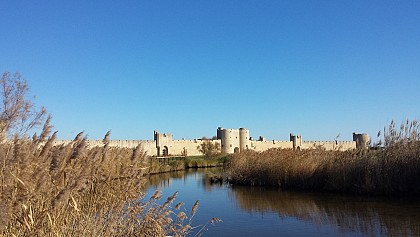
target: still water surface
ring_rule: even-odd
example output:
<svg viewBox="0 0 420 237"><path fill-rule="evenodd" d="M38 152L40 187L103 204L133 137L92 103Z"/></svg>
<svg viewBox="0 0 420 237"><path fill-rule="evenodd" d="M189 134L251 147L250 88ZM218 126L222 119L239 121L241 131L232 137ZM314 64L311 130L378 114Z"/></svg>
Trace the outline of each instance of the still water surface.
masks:
<svg viewBox="0 0 420 237"><path fill-rule="evenodd" d="M217 168L190 170L149 176L148 188L148 198L157 188L163 192L163 200L177 191L179 192L176 202L185 201L185 206L189 211L196 200L200 202L198 212L194 218L193 226L205 223L213 217L221 218L223 222L210 227L203 235L207 236L347 236L420 236L420 198L374 198L347 196L340 195L288 192L281 191L275 188L268 188L233 186L226 184L210 184L207 175L210 172L214 173L223 172Z"/></svg>

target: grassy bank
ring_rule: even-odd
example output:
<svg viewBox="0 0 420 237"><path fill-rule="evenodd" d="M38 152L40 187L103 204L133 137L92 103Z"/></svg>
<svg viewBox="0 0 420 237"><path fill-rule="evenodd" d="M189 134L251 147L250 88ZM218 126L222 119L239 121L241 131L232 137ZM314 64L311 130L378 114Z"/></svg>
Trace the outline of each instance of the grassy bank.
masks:
<svg viewBox="0 0 420 237"><path fill-rule="evenodd" d="M384 140L387 146L383 149L358 150L346 151L327 151L319 149L296 151L288 149L274 149L263 152L248 151L235 155L230 164L232 172L232 182L237 184L252 185L262 185L279 186L285 189L291 189L321 191L328 191L363 194L388 195L413 194L420 195L420 186L418 182L420 178L420 147L418 123L407 123L407 127L402 126L397 130L393 124L385 131Z"/></svg>
<svg viewBox="0 0 420 237"><path fill-rule="evenodd" d="M85 139L80 133L71 144L53 147L54 134L48 141L42 142L34 136L34 140L18 139L0 144L0 162L1 168L0 179L0 234L4 236L157 236L172 235L185 236L190 230L191 219L197 209L197 204L187 213L178 210L182 203L175 205L176 193L167 199L164 204L159 205L156 201L162 197L158 191L150 200L144 200L141 188L145 181L143 177L149 171L150 167L140 147L134 149L125 149L109 148L105 138L104 146L91 149L87 148Z"/></svg>
<svg viewBox="0 0 420 237"><path fill-rule="evenodd" d="M209 157L201 156L197 156L187 157L184 161L185 168L198 168L213 167L222 166L227 162L228 158L228 156L219 154L220 155Z"/></svg>
<svg viewBox="0 0 420 237"><path fill-rule="evenodd" d="M193 168L201 168L218 167L226 165L228 159L228 155L218 155L210 157L198 156L192 156L186 157L182 160L177 160L171 161L167 164L159 163L156 159L150 158L147 163L147 167L144 171L148 174L153 174L164 173L183 170Z"/></svg>

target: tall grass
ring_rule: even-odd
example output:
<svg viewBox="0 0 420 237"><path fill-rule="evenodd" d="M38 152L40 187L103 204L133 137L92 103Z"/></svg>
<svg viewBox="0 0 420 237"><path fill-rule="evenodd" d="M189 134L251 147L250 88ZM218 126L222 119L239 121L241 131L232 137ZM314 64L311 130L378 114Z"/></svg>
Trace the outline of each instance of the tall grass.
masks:
<svg viewBox="0 0 420 237"><path fill-rule="evenodd" d="M387 146L383 149L340 151L328 151L317 149L298 151L287 149L274 149L263 152L248 151L235 155L231 162L232 181L237 184L256 185L270 185L279 186L285 189L295 189L321 191L333 191L351 193L386 195L393 194L420 194L420 186L418 182L420 178L420 131L417 121L403 123L398 129L393 121L390 126L384 130L384 140Z"/></svg>
<svg viewBox="0 0 420 237"><path fill-rule="evenodd" d="M0 144L0 234L6 236L162 236L166 235L185 236L191 229L190 222L197 208L198 202L190 213L179 210L181 204L173 205L176 198L176 193L168 198L162 205L157 202L161 197L160 193L154 194L150 200L144 200L141 188L145 181L142 177L148 169L144 154L140 147L133 149L112 148L108 146L109 142L109 133L104 137L104 147L88 148L83 133L78 134L70 144L57 146L52 145L57 133L48 137L50 126L44 126L44 131L39 137L35 136L32 140L18 138Z"/></svg>

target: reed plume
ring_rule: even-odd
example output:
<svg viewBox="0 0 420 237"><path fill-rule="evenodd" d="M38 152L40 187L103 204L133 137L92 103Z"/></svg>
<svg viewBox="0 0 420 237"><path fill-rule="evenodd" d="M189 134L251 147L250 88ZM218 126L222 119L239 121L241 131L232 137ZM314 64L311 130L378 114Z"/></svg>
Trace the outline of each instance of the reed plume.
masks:
<svg viewBox="0 0 420 237"><path fill-rule="evenodd" d="M183 223L177 220L178 209L171 207L177 196L177 192L167 198L165 203L161 205L155 202L163 196L159 191L151 200L143 200L142 188L145 180L142 176L145 174L144 163L132 158L135 150L124 148L107 147L107 159L103 159L104 147L88 147L84 133L79 133L71 143L53 146L57 133L55 132L46 140L41 143L39 138L29 140L16 137L13 141L0 144L0 191L0 235L11 236L150 236L161 236L165 235L184 236L189 233L190 227L186 228ZM48 129L46 125L42 137L49 136ZM136 157L143 157L139 147ZM104 137L109 138L110 132Z"/></svg>
<svg viewBox="0 0 420 237"><path fill-rule="evenodd" d="M232 182L237 184L278 186L284 189L294 189L320 191L330 191L352 193L386 195L416 195L420 194L420 187L418 183L420 176L420 134L419 123L415 120L411 122L407 120L398 127L393 120L388 127L384 128L383 136L385 148L377 147L382 142L377 142L375 146L367 150L333 151L328 151L320 149L315 149L296 151L289 149L272 149L262 152L247 151L235 154L231 161Z"/></svg>

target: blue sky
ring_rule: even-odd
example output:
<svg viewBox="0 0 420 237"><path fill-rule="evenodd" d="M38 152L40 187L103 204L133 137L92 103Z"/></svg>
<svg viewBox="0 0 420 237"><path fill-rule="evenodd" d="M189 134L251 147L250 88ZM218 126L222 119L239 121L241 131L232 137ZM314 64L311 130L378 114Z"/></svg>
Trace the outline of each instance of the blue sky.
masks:
<svg viewBox="0 0 420 237"><path fill-rule="evenodd" d="M38 105L44 105L53 116L53 123L61 139L73 138L79 131L84 131L93 139L101 139L108 130L112 129L112 139L153 139L153 130L173 133L175 139L215 135L217 127L235 128L247 127L255 138L262 135L270 139L287 140L290 132L302 135L304 140L331 140L341 133L340 140L351 140L351 132L365 132L376 138L376 133L393 119L397 121L420 118L420 1L259 1L89 1L1 1L0 6L0 71L19 71L27 80Z"/></svg>

